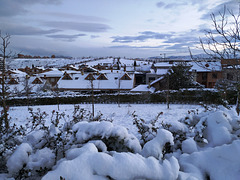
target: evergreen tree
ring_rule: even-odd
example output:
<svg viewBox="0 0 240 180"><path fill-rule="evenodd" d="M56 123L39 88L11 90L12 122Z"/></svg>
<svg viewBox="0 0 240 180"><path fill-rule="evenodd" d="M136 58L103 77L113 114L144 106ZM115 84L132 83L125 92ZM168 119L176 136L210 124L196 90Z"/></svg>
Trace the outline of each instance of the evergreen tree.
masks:
<svg viewBox="0 0 240 180"><path fill-rule="evenodd" d="M191 66L190 66L185 63L180 63L180 64L172 66L170 70L169 71L169 89L170 89L178 90L182 88L186 88L193 87L194 86L193 79L193 78L190 72Z"/></svg>

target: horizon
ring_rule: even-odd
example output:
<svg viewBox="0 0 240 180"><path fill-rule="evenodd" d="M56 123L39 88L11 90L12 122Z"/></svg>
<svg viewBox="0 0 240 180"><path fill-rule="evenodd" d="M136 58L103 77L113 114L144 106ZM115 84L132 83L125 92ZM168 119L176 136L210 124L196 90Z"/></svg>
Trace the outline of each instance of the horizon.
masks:
<svg viewBox="0 0 240 180"><path fill-rule="evenodd" d="M211 21L210 14L219 12L225 7L237 11L239 0L202 0L201 2L196 0L182 0L181 2L173 0L166 2L159 0L146 1L126 0L117 1L103 0L80 1L74 0L65 1L61 0L34 0L30 1L26 0L9 0L0 2L0 18L1 22L0 29L3 35L8 32L11 36L11 43L9 48L15 52L28 55L50 56L53 55L60 56L83 57L83 56L102 57L111 56L132 58L136 57L141 58L155 57L182 56L189 55L188 47L192 49L193 54L202 54L201 50L196 48L199 44L199 37L204 37L204 30L211 28Z"/></svg>

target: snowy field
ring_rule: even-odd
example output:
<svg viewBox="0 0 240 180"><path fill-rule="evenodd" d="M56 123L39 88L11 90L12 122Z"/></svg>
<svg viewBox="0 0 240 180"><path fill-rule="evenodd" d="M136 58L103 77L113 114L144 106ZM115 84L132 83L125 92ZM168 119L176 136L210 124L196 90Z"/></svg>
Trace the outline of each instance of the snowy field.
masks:
<svg viewBox="0 0 240 180"><path fill-rule="evenodd" d="M164 121L168 122L169 121L176 121L186 116L189 110L197 109L202 110L203 108L198 105L184 105L172 104L168 110L166 104L121 104L120 107L116 104L95 104L95 113L97 116L101 111L103 119L112 120L113 124L124 126L125 128L129 129L130 133L137 135L136 129L133 125L133 120L132 113L135 112L135 114L146 121L154 120L159 113L164 112L159 118L158 122ZM9 112L11 119L11 123L14 123L18 125L22 125L26 123L27 119L29 119L30 115L28 112L28 106L21 106L19 107L11 107ZM57 105L47 105L45 106L30 106L35 112L39 107L43 113L44 110L48 114L46 123L49 125L50 124L51 114L53 110L57 111L58 108ZM68 116L72 116L74 109L74 105L60 105L60 109L59 112L65 112L66 121ZM92 104L79 104L80 108L83 108L88 111L92 111ZM65 123L63 119L61 123Z"/></svg>
<svg viewBox="0 0 240 180"><path fill-rule="evenodd" d="M4 133L2 135L8 142L2 141L0 145L0 151L6 159L6 164L7 172L0 174L0 179L30 179L57 180L62 179L77 180L81 179L96 180L122 179L130 180L134 179L183 180L240 180L240 119L234 108L227 109L221 106L208 106L204 107L197 105L187 105L171 104L169 109L163 104L121 104L120 107L116 104L95 104L95 117L102 112L101 121L87 121L86 113L84 117L84 121L77 122L73 121L68 121L74 119L73 115L74 105L60 105L59 113L64 113L64 117L58 125L56 117L51 119L53 111L56 115L57 106L36 106L30 107L33 112L38 112L42 115L44 111L49 115L45 118L47 127L41 124L36 126L21 139L21 135L9 140ZM28 107L25 106L21 107L11 107L8 114L11 118L11 124L15 123L19 126L34 119L28 112ZM91 104L80 104L80 108L91 111ZM11 146L6 151L5 146ZM17 142L16 146L13 142Z"/></svg>

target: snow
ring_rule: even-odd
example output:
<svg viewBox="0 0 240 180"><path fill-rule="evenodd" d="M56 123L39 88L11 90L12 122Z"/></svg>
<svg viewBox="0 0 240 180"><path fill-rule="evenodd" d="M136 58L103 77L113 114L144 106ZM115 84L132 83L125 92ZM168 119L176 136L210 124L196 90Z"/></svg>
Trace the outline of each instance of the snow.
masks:
<svg viewBox="0 0 240 180"><path fill-rule="evenodd" d="M154 87L150 87L149 89L149 85L144 85L146 84L142 85L144 84L140 85L139 85L131 90L131 92L154 92L155 90L155 88Z"/></svg>
<svg viewBox="0 0 240 180"><path fill-rule="evenodd" d="M97 89L104 90L104 89L109 90L125 89L129 90L133 88L134 82L134 74L127 74L130 78L130 80L124 80L120 79L126 74L126 72L119 71L115 72L111 72L104 74L107 79L105 80L100 80L97 78L101 75L94 75L95 80L92 81L92 85L90 80L86 80L85 78L90 74L84 74L82 75L80 71L78 74L73 74L72 78L74 79L72 80L65 80L61 78L58 82L58 88L61 89L81 90Z"/></svg>
<svg viewBox="0 0 240 180"><path fill-rule="evenodd" d="M188 139L182 142L182 149L183 153L187 153L190 154L194 152L198 151L197 145L193 138L188 138Z"/></svg>
<svg viewBox="0 0 240 180"><path fill-rule="evenodd" d="M80 177L84 177L84 179L92 180L97 179L108 179L107 176L116 179L124 179L128 180L135 179L147 179L145 178L154 179L176 179L178 175L179 166L177 160L173 157L168 160L165 160L160 164L158 160L152 157L145 158L138 154L128 153L122 153L112 152L112 154L102 153L104 152L98 152L97 148L92 144L90 143L79 149L79 151L74 159L67 159L60 163L55 170L51 171L41 179L45 180L52 179L52 180L57 179L61 176L67 179L76 180Z"/></svg>
<svg viewBox="0 0 240 180"><path fill-rule="evenodd" d="M225 145L213 148L206 149L205 151L196 152L189 155L187 154L183 154L180 159L180 164L184 171L189 173L191 174L191 178L190 179L194 177L197 179L205 179L207 174L210 178L211 179L215 180L226 179L231 180L235 180L239 179L240 175L239 173L240 165L240 141L236 139L236 141L229 145ZM182 179L186 179L184 178L179 178Z"/></svg>
<svg viewBox="0 0 240 180"><path fill-rule="evenodd" d="M142 151L142 155L145 157L150 157L150 156L154 157L158 159L161 159L163 156L162 151L164 147L165 144L169 142L172 146L174 144L173 140L173 136L172 136L171 132L168 131L163 129L160 129L157 134L157 135L154 139L150 141L145 144Z"/></svg>
<svg viewBox="0 0 240 180"><path fill-rule="evenodd" d="M69 143L65 145L67 146L66 156L58 158L55 164L56 156L54 150L47 147L43 148L42 139L46 134L44 130L35 130L28 134L26 138L13 152L8 158L7 164L8 170L8 174L0 174L0 178L12 177L16 174L23 168L36 172L43 168L51 169L41 179L60 179L60 177L67 179L87 179L91 180L98 179L177 179L182 180L191 179L202 180L206 179L221 180L228 179L232 180L239 179L240 175L240 143L239 136L240 128L239 123L240 119L234 108L228 109L221 107L212 107L207 110L197 105L170 105L170 109L167 109L166 105L158 104L120 104L120 108L117 104L95 104L95 112L101 111L103 119L107 119L113 121L98 121L90 122L85 120L77 123L70 127ZM158 129L157 133L149 141L144 144L140 145L140 135L137 128L133 124L132 113L137 114L139 120L141 117L147 125L153 127L152 120L157 119L156 125ZM61 119L58 127L51 125L51 117L46 117L46 123L49 127L48 132L49 137L57 137L56 134L62 133L61 127L72 117L73 105L60 105L60 111L65 112L65 118ZM27 107L11 107L9 113L12 118L12 123L19 125L30 119L29 115L26 115ZM40 106L42 112L50 114L58 106ZM91 110L91 104L80 104L81 108ZM32 110L39 109L38 105ZM112 148L114 143L115 150ZM158 116L159 112L163 112Z"/></svg>
<svg viewBox="0 0 240 180"><path fill-rule="evenodd" d="M25 163L26 164L27 164L29 160L29 156L32 151L32 150L31 146L27 143L22 143L11 156L8 160L7 163L7 165L9 173L13 174L19 172L17 171L21 170Z"/></svg>
<svg viewBox="0 0 240 180"><path fill-rule="evenodd" d="M133 136L128 134L128 132L126 128L117 125L113 126L113 124L109 122L94 122L90 123L86 122L79 122L73 126L73 132L75 132L76 136L76 141L77 143L81 143L85 142L94 137L101 137L101 139L105 138L109 139L107 138L113 137L117 139L115 141L123 139L125 141L122 143L126 144L127 147L131 149L135 152L140 152L141 148L139 141Z"/></svg>

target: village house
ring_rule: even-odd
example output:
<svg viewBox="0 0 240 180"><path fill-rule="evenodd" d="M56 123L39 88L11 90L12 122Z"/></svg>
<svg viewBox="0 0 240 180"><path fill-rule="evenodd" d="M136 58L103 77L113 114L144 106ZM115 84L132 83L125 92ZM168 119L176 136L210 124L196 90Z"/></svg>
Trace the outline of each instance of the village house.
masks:
<svg viewBox="0 0 240 180"><path fill-rule="evenodd" d="M217 61L218 62L203 62L195 63L197 62L188 63L192 66L190 71L192 74L194 78L194 82L195 81L205 86L205 88L214 88L215 85L217 81L223 78L222 75L222 70L221 63Z"/></svg>
<svg viewBox="0 0 240 180"><path fill-rule="evenodd" d="M73 91L87 92L92 90L96 91L105 92L128 91L130 91L134 86L135 81L134 74L130 74L126 72L122 71L117 71L105 70L104 72L100 71L101 72L97 72L83 73L84 72L73 74L69 74L66 72L58 82L57 85L59 90L62 91L70 90Z"/></svg>
<svg viewBox="0 0 240 180"><path fill-rule="evenodd" d="M222 73L223 79L233 82L238 82L240 78L240 59L222 59L221 62L222 69Z"/></svg>

